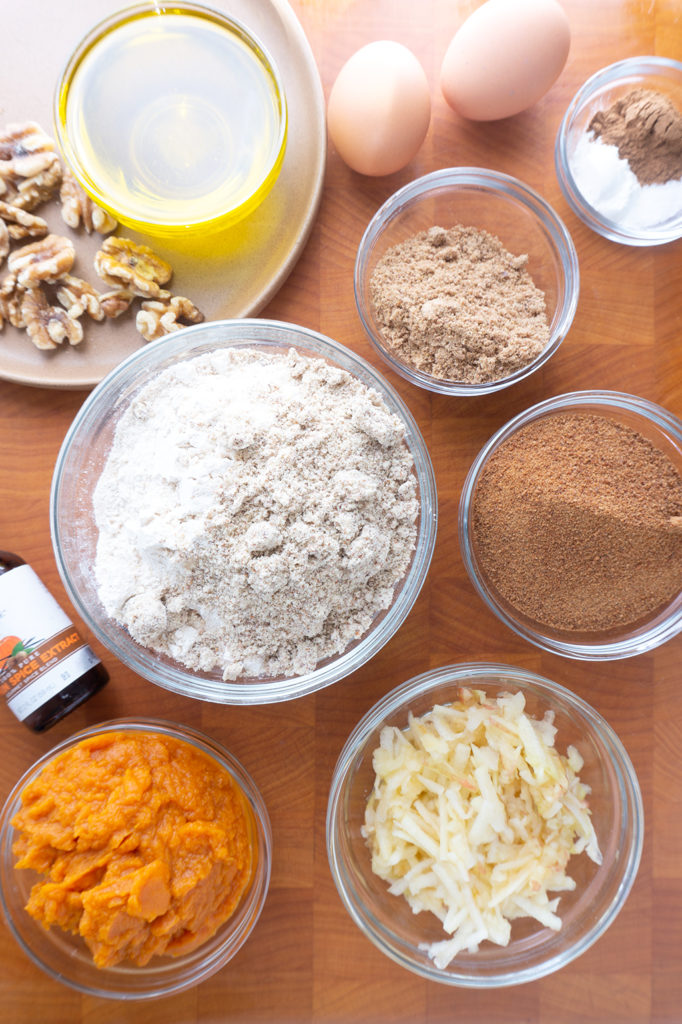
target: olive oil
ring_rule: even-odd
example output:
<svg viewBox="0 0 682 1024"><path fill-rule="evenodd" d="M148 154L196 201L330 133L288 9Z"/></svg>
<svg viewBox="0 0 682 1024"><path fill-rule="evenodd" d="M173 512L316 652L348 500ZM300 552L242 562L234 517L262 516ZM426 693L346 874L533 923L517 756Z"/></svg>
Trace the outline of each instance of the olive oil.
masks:
<svg viewBox="0 0 682 1024"><path fill-rule="evenodd" d="M57 119L62 143L66 140L67 158L92 197L124 222L143 229L152 224L160 234L218 219L228 211L236 211L232 220L244 215L257 205L276 177L284 152L286 115L284 97L271 62L246 33L201 8L180 4L176 8L139 8L89 36L65 73L58 101Z"/></svg>

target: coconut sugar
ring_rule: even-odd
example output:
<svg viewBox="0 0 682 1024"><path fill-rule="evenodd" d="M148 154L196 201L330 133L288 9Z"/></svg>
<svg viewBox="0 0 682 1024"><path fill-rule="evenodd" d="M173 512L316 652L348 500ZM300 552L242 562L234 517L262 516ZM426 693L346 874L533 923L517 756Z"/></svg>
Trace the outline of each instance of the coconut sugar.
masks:
<svg viewBox="0 0 682 1024"><path fill-rule="evenodd" d="M675 599L682 589L682 477L667 455L636 430L605 416L568 413L551 415L528 424L500 445L483 469L473 498L472 521L476 557L484 577L519 614L558 631L599 632L630 627L643 621Z"/></svg>

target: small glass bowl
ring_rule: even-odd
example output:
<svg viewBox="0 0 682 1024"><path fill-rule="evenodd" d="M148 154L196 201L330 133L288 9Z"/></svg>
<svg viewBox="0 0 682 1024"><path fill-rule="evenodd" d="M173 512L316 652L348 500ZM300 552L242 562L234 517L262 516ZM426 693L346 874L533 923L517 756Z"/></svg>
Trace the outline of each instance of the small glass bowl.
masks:
<svg viewBox="0 0 682 1024"><path fill-rule="evenodd" d="M603 415L640 433L665 454L682 475L682 422L666 410L642 398L617 392L595 390L570 393L554 397L537 404L513 418L484 445L471 466L462 490L459 508L459 541L465 568L478 594L501 621L518 635L543 649L576 659L592 661L621 659L646 652L668 641L682 630L682 593L648 620L631 628L610 630L602 633L583 633L553 630L520 614L487 579L477 556L472 524L477 485L490 457L519 430L533 421L562 412L576 412Z"/></svg>
<svg viewBox="0 0 682 1024"><path fill-rule="evenodd" d="M373 367L338 343L311 330L288 323L258 319L241 319L209 322L185 328L140 348L110 373L89 396L78 413L60 449L53 476L50 505L52 541L58 568L70 598L88 627L112 653L142 677L182 695L223 704L251 704L276 702L305 695L338 681L364 664L392 637L407 616L425 580L435 544L437 520L437 494L431 461L419 428L401 398ZM124 628L106 614L100 600L93 571L98 535L91 498L110 451L117 421L140 390L167 367L202 354L227 348L243 348L281 354L293 348L305 355L339 366L378 393L390 411L405 424L405 443L413 459L419 506L415 547L406 575L395 587L392 604L375 618L368 632L340 654L320 662L314 670L300 676L223 681L220 672L190 671L169 658L138 645Z"/></svg>
<svg viewBox="0 0 682 1024"><path fill-rule="evenodd" d="M579 271L577 255L571 237L559 217L544 199L523 183L507 175L483 168L459 167L440 170L421 177L401 188L382 205L366 228L357 251L354 278L356 304L364 329L380 356L403 378L430 391L450 396L471 396L488 394L514 384L539 369L556 351L571 326L577 306L579 290ZM383 337L371 297L370 283L377 264L389 249L434 226L450 228L457 224L476 227L498 237L508 251L514 254L528 254L528 271L536 286L544 292L551 338L541 353L531 363L502 379L484 383L471 383L439 378L418 369L403 360Z"/></svg>
<svg viewBox="0 0 682 1024"><path fill-rule="evenodd" d="M637 88L651 89L667 96L682 114L682 62L663 57L642 56L626 59L610 65L592 75L578 91L566 111L558 131L555 147L555 169L562 192L575 214L595 232L612 241L633 246L648 246L667 243L682 237L682 182L675 183L678 202L667 216L658 214L649 208L639 211L626 209L626 194L631 204L633 192L619 192L617 204L613 189L608 190L608 181L603 181L601 192L599 177L605 171L587 166L581 169L577 162L580 152L577 148L581 140L588 138L588 126L595 113L606 109L631 90ZM646 187L666 190L669 185ZM665 199L666 206L670 206L671 200ZM633 188L638 184L633 176Z"/></svg>
<svg viewBox="0 0 682 1024"><path fill-rule="evenodd" d="M348 738L334 769L327 812L327 848L331 871L343 903L358 927L386 956L426 979L456 986L485 989L531 982L559 969L583 953L604 934L622 908L636 876L643 844L643 808L639 786L632 764L619 738L597 711L564 687L525 670L498 664L456 664L427 672L398 686L366 713ZM563 925L557 933L528 918L512 922L511 941L505 948L485 941L476 953L462 952L444 969L437 968L420 945L447 939L439 920L428 912L414 914L403 897L389 893L387 883L372 873L370 851L361 833L367 801L375 780L372 757L384 726L407 727L409 711L419 717L438 704L455 702L462 686L484 690L492 698L503 692L523 692L528 715L540 719L548 709L555 713L556 749L564 755L569 744L575 745L584 759L580 780L591 786L590 809L604 862L598 867L584 853L571 858L566 872L577 882L575 891L562 893L558 909Z"/></svg>
<svg viewBox="0 0 682 1024"><path fill-rule="evenodd" d="M54 122L59 145L76 179L96 203L126 225L155 236L178 236L189 232L221 230L246 217L263 201L279 175L286 147L287 110L283 81L274 61L259 39L237 20L211 8L182 0L166 7L147 1L114 13L96 25L78 44L59 77L54 98Z"/></svg>
<svg viewBox="0 0 682 1024"><path fill-rule="evenodd" d="M184 725L145 718L123 718L89 727L64 740L39 759L19 780L10 794L0 815L0 906L9 929L30 959L52 978L88 995L123 1000L146 1000L169 995L197 985L225 966L250 936L259 918L269 887L272 853L271 827L263 799L250 776L236 758L213 739ZM182 957L154 957L144 968L125 963L110 968L97 968L83 939L57 927L45 928L31 917L25 909L33 885L39 878L34 871L16 869L12 847L18 834L10 822L21 806L21 792L54 757L89 737L117 731L153 733L171 737L190 745L209 757L231 776L243 797L255 854L253 875L249 886L231 917L204 943Z"/></svg>

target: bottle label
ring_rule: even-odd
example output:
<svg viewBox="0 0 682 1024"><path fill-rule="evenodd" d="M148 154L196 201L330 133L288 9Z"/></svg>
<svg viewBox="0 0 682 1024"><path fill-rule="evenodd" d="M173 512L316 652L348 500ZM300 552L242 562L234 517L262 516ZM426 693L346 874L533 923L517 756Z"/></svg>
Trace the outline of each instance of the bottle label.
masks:
<svg viewBox="0 0 682 1024"><path fill-rule="evenodd" d="M0 695L4 695L11 710L21 721L79 678L86 671L100 661L30 566L23 564L0 576Z"/></svg>

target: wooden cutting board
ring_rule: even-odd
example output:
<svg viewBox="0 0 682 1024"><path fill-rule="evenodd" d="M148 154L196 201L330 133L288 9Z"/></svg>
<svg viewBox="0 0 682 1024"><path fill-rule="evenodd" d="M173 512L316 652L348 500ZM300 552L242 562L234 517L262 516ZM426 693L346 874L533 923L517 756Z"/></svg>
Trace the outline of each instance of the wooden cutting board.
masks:
<svg viewBox="0 0 682 1024"><path fill-rule="evenodd" d="M46 735L33 736L0 707L0 800L37 756L81 726L124 715L157 715L204 729L226 745L251 772L269 807L275 839L270 895L253 936L228 966L194 990L150 1004L118 1004L79 995L44 974L27 959L5 927L0 927L0 1018L8 1024L122 1024L256 1024L446 1022L492 1024L678 1024L682 1017L682 637L654 653L593 666L543 653L512 635L483 606L466 577L458 549L456 525L460 489L473 457L494 431L519 411L553 394L597 387L632 392L682 414L682 243L643 249L615 245L590 232L570 211L559 190L553 164L554 140L562 115L575 91L595 70L629 55L658 54L682 60L682 8L677 0L564 0L574 36L568 63L555 86L531 111L494 125L463 122L448 109L438 89L439 62L460 19L477 5L471 0L295 0L293 7L305 30L321 74L325 97L347 56L373 39L391 38L410 46L424 65L432 88L433 114L428 137L413 163L391 178L370 180L350 172L330 146L319 214L299 261L261 314L302 324L329 335L383 368L364 337L354 304L352 274L356 248L369 218L394 189L425 172L449 165L481 165L516 175L541 193L563 217L577 247L581 273L580 301L573 327L556 355L539 374L488 398L457 400L429 395L386 371L419 423L433 459L440 499L439 533L432 567L416 605L395 638L358 673L316 695L283 704L245 709L206 705L172 695L133 675L95 643L112 676L108 688ZM485 993L424 982L384 957L359 931L341 905L329 872L325 848L325 814L330 775L345 739L364 711L393 686L431 667L467 660L500 661L532 669L569 687L596 707L619 733L637 770L643 794L646 832L642 863L635 885L621 914L598 943L563 970L533 984ZM68 609L52 555L48 519L50 479L58 449L84 393L0 383L0 546L21 553ZM55 63L50 34L63 21L74 41L93 19L83 6L34 2L36 17L30 43L17 37L39 75L40 62ZM32 116L32 110L9 106L3 65L0 114L4 122ZM19 7L2 0L4 39L25 19Z"/></svg>

